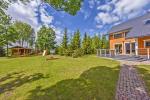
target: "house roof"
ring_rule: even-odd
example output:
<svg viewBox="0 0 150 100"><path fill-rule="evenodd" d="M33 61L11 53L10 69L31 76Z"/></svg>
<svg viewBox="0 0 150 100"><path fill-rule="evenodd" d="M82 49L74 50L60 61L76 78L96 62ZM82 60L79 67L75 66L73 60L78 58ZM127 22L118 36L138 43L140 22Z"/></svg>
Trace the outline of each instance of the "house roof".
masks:
<svg viewBox="0 0 150 100"><path fill-rule="evenodd" d="M128 35L127 33L127 38L131 38L145 36L150 36L150 23L146 24L146 21L149 20L150 20L150 13L148 13L144 15L130 20L126 22L122 23L111 28L112 29L108 32L110 33L114 33L119 32L125 30L129 30Z"/></svg>

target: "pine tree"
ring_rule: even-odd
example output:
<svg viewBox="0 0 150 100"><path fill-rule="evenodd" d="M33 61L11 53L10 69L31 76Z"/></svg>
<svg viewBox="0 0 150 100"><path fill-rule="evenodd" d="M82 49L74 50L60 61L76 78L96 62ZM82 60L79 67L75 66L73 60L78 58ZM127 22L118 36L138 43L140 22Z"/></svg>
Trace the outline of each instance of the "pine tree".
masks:
<svg viewBox="0 0 150 100"><path fill-rule="evenodd" d="M67 49L68 47L68 39L67 32L67 28L65 28L64 34L62 42L62 44L61 44L63 49Z"/></svg>
<svg viewBox="0 0 150 100"><path fill-rule="evenodd" d="M99 36L95 35L92 39L92 45L93 53L95 53L97 49L101 48L100 47L101 40Z"/></svg>
<svg viewBox="0 0 150 100"><path fill-rule="evenodd" d="M82 47L84 54L87 54L87 33L85 33L84 36L82 43Z"/></svg>
<svg viewBox="0 0 150 100"><path fill-rule="evenodd" d="M91 54L92 52L92 40L90 36L89 37L88 35L86 44L87 46L87 54Z"/></svg>
<svg viewBox="0 0 150 100"><path fill-rule="evenodd" d="M102 36L101 45L102 50L103 49L107 49L109 46L109 41L107 40L105 35Z"/></svg>
<svg viewBox="0 0 150 100"><path fill-rule="evenodd" d="M75 50L81 47L81 42L80 35L80 31L78 29L77 32L76 31L71 41L71 47L74 51Z"/></svg>
<svg viewBox="0 0 150 100"><path fill-rule="evenodd" d="M81 31L77 30L75 38L75 49L77 49L81 47L81 41L80 36L80 32Z"/></svg>

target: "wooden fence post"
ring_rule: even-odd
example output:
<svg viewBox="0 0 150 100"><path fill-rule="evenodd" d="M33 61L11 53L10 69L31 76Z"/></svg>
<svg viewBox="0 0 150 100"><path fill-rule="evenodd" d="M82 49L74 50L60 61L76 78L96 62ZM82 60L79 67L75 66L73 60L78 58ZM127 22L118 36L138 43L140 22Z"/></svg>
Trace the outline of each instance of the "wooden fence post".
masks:
<svg viewBox="0 0 150 100"><path fill-rule="evenodd" d="M105 50L105 58L107 56L106 54L107 52L105 48Z"/></svg>
<svg viewBox="0 0 150 100"><path fill-rule="evenodd" d="M147 51L148 59L150 59L150 49L148 47Z"/></svg>
<svg viewBox="0 0 150 100"><path fill-rule="evenodd" d="M138 49L136 49L136 56L138 56Z"/></svg>
<svg viewBox="0 0 150 100"><path fill-rule="evenodd" d="M114 52L115 56L117 55L116 50L115 48Z"/></svg>
<svg viewBox="0 0 150 100"><path fill-rule="evenodd" d="M99 49L97 49L97 56L99 56Z"/></svg>

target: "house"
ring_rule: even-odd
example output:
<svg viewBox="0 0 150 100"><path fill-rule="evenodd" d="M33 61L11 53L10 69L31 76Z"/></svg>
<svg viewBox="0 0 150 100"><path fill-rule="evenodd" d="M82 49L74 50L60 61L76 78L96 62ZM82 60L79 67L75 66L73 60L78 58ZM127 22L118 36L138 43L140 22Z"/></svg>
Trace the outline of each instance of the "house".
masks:
<svg viewBox="0 0 150 100"><path fill-rule="evenodd" d="M28 48L26 48L19 46L15 46L8 49L11 49L11 56L27 56L31 54L32 53L32 49Z"/></svg>
<svg viewBox="0 0 150 100"><path fill-rule="evenodd" d="M109 32L109 38L110 46L110 50L115 50L115 53L121 55L150 55L150 13L148 13L144 15L130 20L126 22L122 23L111 28L111 30Z"/></svg>

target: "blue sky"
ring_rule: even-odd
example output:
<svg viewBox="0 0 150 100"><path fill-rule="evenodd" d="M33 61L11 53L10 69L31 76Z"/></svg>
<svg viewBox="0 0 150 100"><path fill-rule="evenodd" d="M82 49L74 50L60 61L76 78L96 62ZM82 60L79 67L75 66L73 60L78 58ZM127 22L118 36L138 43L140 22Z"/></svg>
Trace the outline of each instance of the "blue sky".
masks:
<svg viewBox="0 0 150 100"><path fill-rule="evenodd" d="M37 32L43 24L53 28L56 32L57 37L57 41L60 41L62 37L62 32L66 26L67 29L68 27L69 35L78 29L81 31L82 35L86 32L90 35L92 36L99 33L101 34L105 34L112 26L128 20L135 17L140 16L150 11L150 0L84 0L83 4L80 10L75 16L72 16L65 12L59 12L54 9L49 5L45 3L42 3L41 0L34 0L29 3L30 4L25 5L20 2L15 3L10 5L8 10L8 14L15 20L19 20L30 24Z"/></svg>

